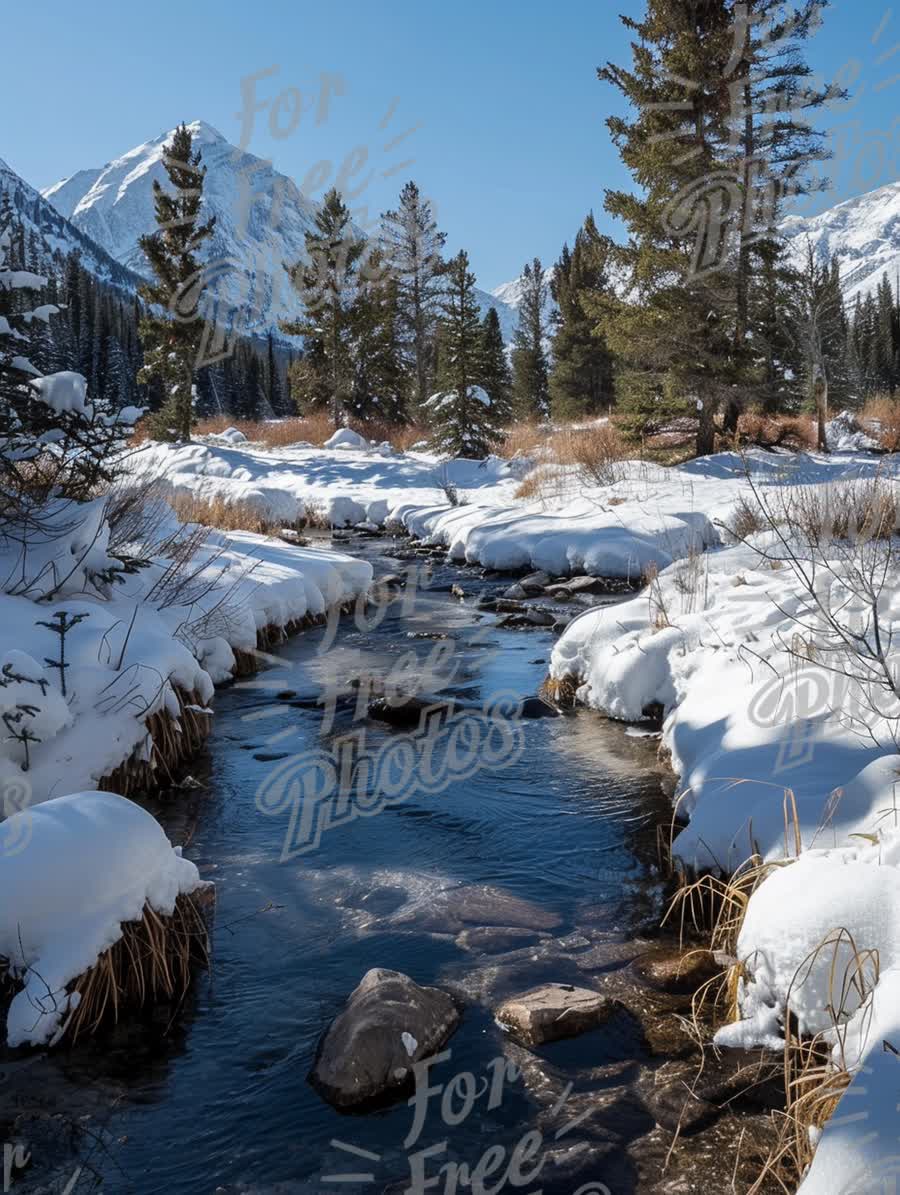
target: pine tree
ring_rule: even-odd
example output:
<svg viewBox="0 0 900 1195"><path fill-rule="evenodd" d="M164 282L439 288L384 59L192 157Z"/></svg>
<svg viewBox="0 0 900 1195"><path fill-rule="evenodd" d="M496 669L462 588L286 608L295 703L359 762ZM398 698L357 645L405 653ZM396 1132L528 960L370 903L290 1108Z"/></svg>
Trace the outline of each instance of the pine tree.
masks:
<svg viewBox="0 0 900 1195"><path fill-rule="evenodd" d="M557 307L552 344L552 369L549 380L552 413L555 419L569 419L597 414L608 409L614 399L613 358L598 324L598 305L604 297L614 297L608 274L608 264L612 247L609 239L601 236L597 230L593 215L589 214L577 235L572 253L566 245L555 268L551 282L551 293Z"/></svg>
<svg viewBox="0 0 900 1195"><path fill-rule="evenodd" d="M193 419L193 390L204 330L200 310L203 282L197 251L212 232L216 218L201 222L203 185L206 171L201 165L200 150L194 151L192 133L184 123L176 129L171 143L164 148L163 163L174 194L154 180L156 232L141 237L139 243L156 280L141 289L141 298L159 310L147 312L140 326L145 361L140 380L160 382L165 397L161 409L152 417L151 430L159 439L189 440Z"/></svg>
<svg viewBox="0 0 900 1195"><path fill-rule="evenodd" d="M462 252L450 262L440 327L439 390L423 405L428 421L434 428L431 444L434 450L442 455L478 459L485 457L502 437L501 412L495 409L487 392L478 384L480 363L481 333L478 305L474 297L475 277L470 271L467 253Z"/></svg>
<svg viewBox="0 0 900 1195"><path fill-rule="evenodd" d="M0 202L0 522L6 535L11 525L29 518L45 499L63 497L81 501L95 496L97 486L112 480L119 450L139 411L89 398L85 378L70 369L44 375L28 357L33 330L60 314L56 304L40 303L35 306L23 298L26 291L45 290L48 279L22 268L11 269L9 257L22 250L21 224L15 220L9 202ZM39 532L38 523L30 522L25 537Z"/></svg>
<svg viewBox="0 0 900 1195"><path fill-rule="evenodd" d="M481 327L478 374L480 383L490 399L498 420L505 425L511 418L512 376L498 315L495 307L490 307L484 316Z"/></svg>
<svg viewBox="0 0 900 1195"><path fill-rule="evenodd" d="M732 228L737 244L735 267L735 354L740 357L748 331L752 333L757 285L767 261L777 264L785 251L776 231L788 198L826 187L828 183L812 173L813 164L831 157L824 145L824 134L813 129L809 115L826 103L847 95L837 86L811 86L812 70L803 58L804 44L820 25L822 13L832 0L800 0L790 7L782 0L743 0L732 8L732 48L723 76L728 88L730 114L728 150L736 157L736 175L739 181L739 202ZM749 389L737 390L725 410L724 431L734 432L742 400L755 391L755 378L751 377Z"/></svg>
<svg viewBox="0 0 900 1195"><path fill-rule="evenodd" d="M512 357L513 399L517 415L524 419L544 419L549 413L548 363L544 344L547 333L546 307L549 289L540 260L536 258L530 263L525 265L522 277L522 294L519 306L519 322L514 337Z"/></svg>
<svg viewBox="0 0 900 1195"><path fill-rule="evenodd" d="M353 340L360 279L358 274L367 242L353 230L350 213L337 189L331 188L315 217L315 227L304 234L308 263L299 263L290 270L291 280L305 309L303 318L297 321L283 321L280 326L285 333L312 338L317 343L316 360L321 363L322 373L319 384L326 394L335 428L341 426L351 403L354 385Z"/></svg>
<svg viewBox="0 0 900 1195"><path fill-rule="evenodd" d="M696 415L698 454L714 450L715 414L740 379L744 362L734 355L736 295L733 263L717 242L698 240L696 202L708 193L728 138L728 112L722 97L722 83L733 39L727 0L647 0L644 19L621 18L635 36L631 71L611 64L598 71L600 79L615 85L636 111L628 118L613 116L606 121L623 161L639 186L638 193L607 191L605 210L626 224L630 241L615 254L624 272L629 301L608 304L602 325L610 347L624 362L618 381L619 403L634 434L650 432L675 414ZM713 237L722 227L715 222L706 229ZM708 202L722 201L714 192Z"/></svg>
<svg viewBox="0 0 900 1195"><path fill-rule="evenodd" d="M402 425L407 419L406 398L409 380L401 342L397 277L385 271L380 249L371 250L367 264L367 277L361 286L355 313L354 344L355 376L352 411L356 418L364 420L378 420L391 425Z"/></svg>
<svg viewBox="0 0 900 1195"><path fill-rule="evenodd" d="M380 241L387 268L396 280L401 335L412 380L412 399L416 408L424 403L431 391L435 374L435 329L441 313L443 282L446 266L442 259L446 236L438 229L430 201L422 197L416 184L410 180L401 191L398 209L383 213Z"/></svg>

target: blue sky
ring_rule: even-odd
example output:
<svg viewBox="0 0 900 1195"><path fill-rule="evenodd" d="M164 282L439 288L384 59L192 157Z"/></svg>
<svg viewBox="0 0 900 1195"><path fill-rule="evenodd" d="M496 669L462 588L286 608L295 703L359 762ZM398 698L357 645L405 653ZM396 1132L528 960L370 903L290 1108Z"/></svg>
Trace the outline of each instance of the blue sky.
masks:
<svg viewBox="0 0 900 1195"><path fill-rule="evenodd" d="M276 71L255 83L257 100L270 103L257 114L247 148L300 181L317 162L329 163L333 182L347 156L365 147L375 177L359 200L374 214L392 205L402 181L411 176L436 200L450 249L467 248L480 285L489 289L515 276L535 253L551 264L590 208L613 234L602 213L604 187L628 184L603 120L621 104L611 88L597 81L595 69L605 59L628 63L628 40L617 13L642 14L640 0L461 0L441 5L401 0L388 3L258 0L255 4L202 0L157 0L152 6L95 0L76 6L57 0L11 0L3 21L5 46L0 83L0 109L4 114L0 156L35 186L44 186L83 167L98 166L184 119L203 118L236 143L241 135L242 81L274 67ZM896 179L900 101L900 53L885 58L900 41L900 11L877 0L836 0L809 52L812 65L830 78L843 67L857 97L851 108L829 114L824 123L841 125L843 149L833 168L836 186L829 203ZM343 81L344 95L333 95L321 124L306 110L290 130L296 89L307 104L318 99L322 72ZM273 136L269 118L279 96L282 135ZM395 111L385 130L378 127L396 97ZM421 126L395 146L390 141L413 126Z"/></svg>

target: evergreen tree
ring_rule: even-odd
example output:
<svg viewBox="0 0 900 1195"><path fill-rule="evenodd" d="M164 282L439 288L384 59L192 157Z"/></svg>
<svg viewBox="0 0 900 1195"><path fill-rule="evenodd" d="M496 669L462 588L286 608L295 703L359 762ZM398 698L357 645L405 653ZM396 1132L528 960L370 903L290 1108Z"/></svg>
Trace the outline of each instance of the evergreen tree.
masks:
<svg viewBox="0 0 900 1195"><path fill-rule="evenodd" d="M730 113L727 149L736 160L739 196L730 230L736 241L734 338L736 358L746 349L747 332L753 333L757 285L768 263L777 267L785 249L776 234L786 199L829 185L811 171L815 163L830 158L822 133L813 129L809 115L827 102L841 98L847 94L835 86L817 87L810 83L812 72L803 55L804 44L820 25L822 13L832 0L800 0L789 6L782 0L743 0L732 7L732 49L725 69ZM724 431L734 432L742 400L756 392L756 376L751 374L748 387L736 389L725 410Z"/></svg>
<svg viewBox="0 0 900 1195"><path fill-rule="evenodd" d="M551 292L557 306L552 343L552 370L548 381L553 417L562 420L598 414L606 410L614 400L613 359L602 331L598 326L598 306L604 296L614 297L608 274L608 263L612 247L609 239L601 236L597 230L593 215L589 214L577 235L572 253L566 245L555 268L551 282Z"/></svg>
<svg viewBox="0 0 900 1195"><path fill-rule="evenodd" d="M11 269L9 259L24 248L20 222L14 220L9 203L0 207L0 526L6 536L14 524L19 525L22 545L27 547L27 537L42 534L38 522L28 521L45 499L63 497L81 501L93 497L97 486L112 479L118 451L138 412L104 404L101 398L89 399L85 377L69 369L44 376L28 356L32 330L59 315L56 305L25 300L25 292L45 289L48 279L22 268Z"/></svg>
<svg viewBox="0 0 900 1195"><path fill-rule="evenodd" d="M362 284L356 306L354 336L355 381L352 407L353 415L362 420L379 420L392 425L400 425L406 421L406 397L409 382L400 335L400 324L397 277L383 269L383 259L378 248L371 250L366 273L368 277Z"/></svg>
<svg viewBox="0 0 900 1195"><path fill-rule="evenodd" d="M305 246L309 262L296 265L290 271L290 277L305 310L302 320L281 322L283 332L311 338L316 344L314 360L323 370L316 387L326 394L335 428L341 426L351 404L354 386L353 345L359 285L359 269L367 242L353 230L349 211L336 188L327 193L315 219L315 228L305 233Z"/></svg>
<svg viewBox="0 0 900 1195"><path fill-rule="evenodd" d="M161 439L189 440L193 419L193 391L204 327L199 308L203 290L202 271L196 253L213 231L215 219L200 223L205 167L200 166L200 150L194 151L192 134L184 123L174 133L172 143L165 147L163 162L174 195L155 180L153 189L157 231L139 239L155 280L140 290L144 301L163 311L148 311L140 325L145 361L140 379L160 382L165 396L161 409L152 417L151 432Z"/></svg>
<svg viewBox="0 0 900 1195"><path fill-rule="evenodd" d="M482 320L478 370L480 383L490 399L494 410L501 423L506 424L511 417L512 376L496 308L490 307Z"/></svg>
<svg viewBox="0 0 900 1195"><path fill-rule="evenodd" d="M625 362L618 381L620 404L634 433L650 432L676 413L697 415L697 453L713 451L716 411L741 378L742 361L734 356L736 293L733 264L718 246L698 243L696 198L708 190L728 140L728 114L721 89L733 38L727 0L647 0L645 17L639 21L623 15L623 24L635 34L632 70L609 64L598 72L600 79L614 85L636 110L629 118L613 116L606 121L623 161L639 185L638 193L607 191L605 209L626 224L630 241L615 253L624 273L630 301L607 303L601 325L611 349ZM706 268L711 254L715 269Z"/></svg>
<svg viewBox="0 0 900 1195"><path fill-rule="evenodd" d="M513 398L517 415L525 419L544 419L549 413L548 363L544 344L547 332L546 308L549 289L540 260L536 257L532 263L526 264L522 277L522 294L519 306L519 322L514 337L514 345L512 354Z"/></svg>
<svg viewBox="0 0 900 1195"><path fill-rule="evenodd" d="M463 250L449 265L440 331L439 390L427 400L424 409L434 430L431 442L434 450L442 455L478 459L485 457L502 437L502 413L495 408L489 396L479 383L481 336L478 305L474 297L475 277L470 271L467 253Z"/></svg>
<svg viewBox="0 0 900 1195"><path fill-rule="evenodd" d="M435 330L441 311L443 280L446 268L442 255L446 237L437 227L430 201L422 197L416 184L410 180L401 191L398 209L383 213L380 240L386 266L396 279L400 332L412 380L412 400L417 407L424 403L432 388L435 375Z"/></svg>

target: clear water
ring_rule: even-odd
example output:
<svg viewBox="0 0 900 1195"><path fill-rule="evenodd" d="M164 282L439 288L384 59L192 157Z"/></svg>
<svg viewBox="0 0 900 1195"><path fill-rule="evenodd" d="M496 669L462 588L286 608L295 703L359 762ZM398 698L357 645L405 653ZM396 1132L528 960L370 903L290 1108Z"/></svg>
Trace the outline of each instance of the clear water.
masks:
<svg viewBox="0 0 900 1195"><path fill-rule="evenodd" d="M492 1110L484 1096L457 1125L447 1126L434 1099L416 1148L447 1140L447 1151L429 1163L429 1175L450 1158L474 1166L490 1144L511 1148L538 1124L547 1137L548 1091L571 1081L573 1093L617 1083L624 1089L645 1054L640 1034L626 1016L594 1034L546 1048L530 1058L501 1034L490 1013L500 998L545 980L583 983L615 962L639 927L659 915L655 828L666 815L652 745L588 713L522 722L521 756L503 769L478 772L438 793L419 793L405 803L327 831L317 849L280 861L289 815L266 816L256 807L256 790L286 756L329 747L334 738L322 734L322 709L312 704L330 677L385 673L402 653L414 651L422 667L438 641L450 645L456 675L444 689L478 705L500 691L534 695L544 677L554 636L547 631L508 631L447 592L453 580L475 593L506 584L480 581L474 574L440 566L410 613L396 603L380 627L366 632L345 619L331 650L321 652L325 631L302 634L279 648L273 668L219 693L208 757L194 772L205 788L174 793L152 806L171 836L218 887L212 974L200 978L187 1009L159 1014L154 1023L127 1021L100 1039L44 1059L30 1071L43 1099L74 1129L66 1143L86 1165L72 1191L99 1175L104 1192L373 1191L408 1187L412 1109L403 1101L364 1115L342 1115L327 1105L306 1081L318 1038L368 968L381 965L454 991L466 1002L462 1023L450 1042L451 1058L434 1069L432 1082L446 1082L462 1071L485 1076L494 1058L514 1058L523 1069ZM458 902L438 893L468 885L487 885L538 907L540 924L559 924L498 954L461 946ZM603 1129L622 1147L648 1127L627 1100L611 1107ZM383 542L361 546L382 573L398 569ZM372 751L403 731L366 721L367 744ZM632 1189L628 1165L620 1162L616 1194ZM341 710L332 734L348 730L352 712ZM444 641L408 637L424 631L452 634ZM329 1181L347 1172L373 1175L350 1182ZM591 971L575 965L586 950L592 953ZM544 1176L524 1190L554 1189Z"/></svg>

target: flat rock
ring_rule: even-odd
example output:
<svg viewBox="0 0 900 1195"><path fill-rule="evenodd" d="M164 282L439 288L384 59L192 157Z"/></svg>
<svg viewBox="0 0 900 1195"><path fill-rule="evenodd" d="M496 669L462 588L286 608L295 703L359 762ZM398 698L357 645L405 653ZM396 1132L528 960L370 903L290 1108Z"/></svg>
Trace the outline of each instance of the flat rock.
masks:
<svg viewBox="0 0 900 1195"><path fill-rule="evenodd" d="M591 989L579 988L569 984L549 983L507 1000L496 1010L495 1018L502 1027L523 1044L530 1046L575 1036L593 1029L607 1021L616 1008L615 1002Z"/></svg>
<svg viewBox="0 0 900 1195"><path fill-rule="evenodd" d="M565 584L571 594L581 593L596 594L603 594L609 592L610 588L609 583L602 578L583 575L569 578Z"/></svg>
<svg viewBox="0 0 900 1195"><path fill-rule="evenodd" d="M404 973L375 967L368 971L321 1039L308 1081L334 1107L350 1108L369 1103L407 1084L411 1065L438 1052L459 1025L460 1013L451 997L439 989L420 986Z"/></svg>

